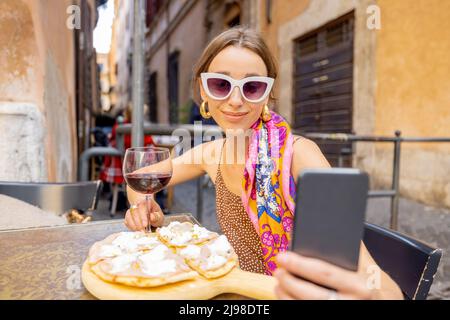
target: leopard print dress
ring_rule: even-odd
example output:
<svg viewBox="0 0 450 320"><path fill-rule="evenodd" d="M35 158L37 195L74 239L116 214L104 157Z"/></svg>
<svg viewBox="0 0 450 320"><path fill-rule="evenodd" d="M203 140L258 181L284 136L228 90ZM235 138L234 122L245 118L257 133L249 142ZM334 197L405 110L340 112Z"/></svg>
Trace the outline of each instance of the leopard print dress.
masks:
<svg viewBox="0 0 450 320"><path fill-rule="evenodd" d="M223 233L225 234L238 255L240 268L245 271L257 273L265 273L264 260L259 236L254 227L242 203L241 197L231 192L226 186L222 176L219 162L215 184L216 194L216 207L218 223Z"/></svg>

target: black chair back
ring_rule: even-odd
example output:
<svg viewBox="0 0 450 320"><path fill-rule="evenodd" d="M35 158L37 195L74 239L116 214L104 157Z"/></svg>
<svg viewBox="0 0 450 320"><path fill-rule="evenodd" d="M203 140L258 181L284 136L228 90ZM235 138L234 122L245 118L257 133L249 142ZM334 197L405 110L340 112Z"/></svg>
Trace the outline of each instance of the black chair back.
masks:
<svg viewBox="0 0 450 320"><path fill-rule="evenodd" d="M102 184L100 180L97 181L71 183L35 183L13 182L0 182L0 193L23 201L38 207L43 210L52 212L58 214L62 214L71 209L84 210L95 210L97 206L99 196Z"/></svg>
<svg viewBox="0 0 450 320"><path fill-rule="evenodd" d="M442 250L434 248L420 241L397 232L366 222L364 236L364 243L372 256L377 263L399 286L407 299L421 300L426 299L438 267L442 254Z"/></svg>

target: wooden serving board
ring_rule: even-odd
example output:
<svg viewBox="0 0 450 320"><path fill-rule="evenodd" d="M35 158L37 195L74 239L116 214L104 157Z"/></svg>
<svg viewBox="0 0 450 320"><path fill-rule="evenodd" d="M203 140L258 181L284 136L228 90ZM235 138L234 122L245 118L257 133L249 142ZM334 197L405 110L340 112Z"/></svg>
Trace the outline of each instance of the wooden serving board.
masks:
<svg viewBox="0 0 450 320"><path fill-rule="evenodd" d="M274 289L276 285L276 279L270 276L243 271L236 267L228 274L220 278L209 280L199 276L195 279L151 288L140 288L111 283L104 281L95 275L91 270L86 261L82 269L82 281L87 290L93 295L99 299L112 300L197 300L210 299L220 294L227 293L232 293L237 294L251 298L267 300L275 299Z"/></svg>

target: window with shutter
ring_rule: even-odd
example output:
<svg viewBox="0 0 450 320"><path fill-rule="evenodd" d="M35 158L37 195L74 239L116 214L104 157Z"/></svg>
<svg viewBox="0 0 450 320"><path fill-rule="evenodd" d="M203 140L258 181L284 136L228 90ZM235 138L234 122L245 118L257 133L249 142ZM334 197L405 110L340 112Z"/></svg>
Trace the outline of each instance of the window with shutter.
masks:
<svg viewBox="0 0 450 320"><path fill-rule="evenodd" d="M149 121L156 123L158 120L158 116L157 109L158 111L157 100L157 73L156 71L151 73L149 80L149 90L148 94L149 94L148 98L149 104Z"/></svg>
<svg viewBox="0 0 450 320"><path fill-rule="evenodd" d="M353 75L353 39L354 21L353 12L295 40L294 48L295 52L294 58L293 83L293 127L304 133L312 132L329 133L352 133ZM348 143L327 143L320 141L316 141L327 158L333 166L337 166L338 158L342 151L349 154L344 157L344 165L351 165L352 146Z"/></svg>
<svg viewBox="0 0 450 320"><path fill-rule="evenodd" d="M168 70L167 68L168 76L168 90L169 112L169 121L172 125L178 123L179 99L179 94L178 96L179 88L179 57L180 51L175 51L169 55L168 60Z"/></svg>

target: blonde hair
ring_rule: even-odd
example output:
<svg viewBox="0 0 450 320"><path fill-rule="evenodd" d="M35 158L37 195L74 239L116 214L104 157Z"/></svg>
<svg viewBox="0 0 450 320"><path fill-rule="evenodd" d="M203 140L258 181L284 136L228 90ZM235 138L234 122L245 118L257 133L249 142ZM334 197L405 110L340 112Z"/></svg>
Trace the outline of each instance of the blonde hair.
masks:
<svg viewBox="0 0 450 320"><path fill-rule="evenodd" d="M267 70L267 76L276 79L277 75L277 68L275 60L267 45L264 40L258 32L247 27L238 26L227 30L217 36L207 45L194 68L192 81L193 99L199 105L201 102L201 98L199 94L199 83L200 74L207 71L212 61L220 51L229 46L233 46L248 49L259 55L265 63ZM271 101L276 100L271 91L269 99Z"/></svg>

